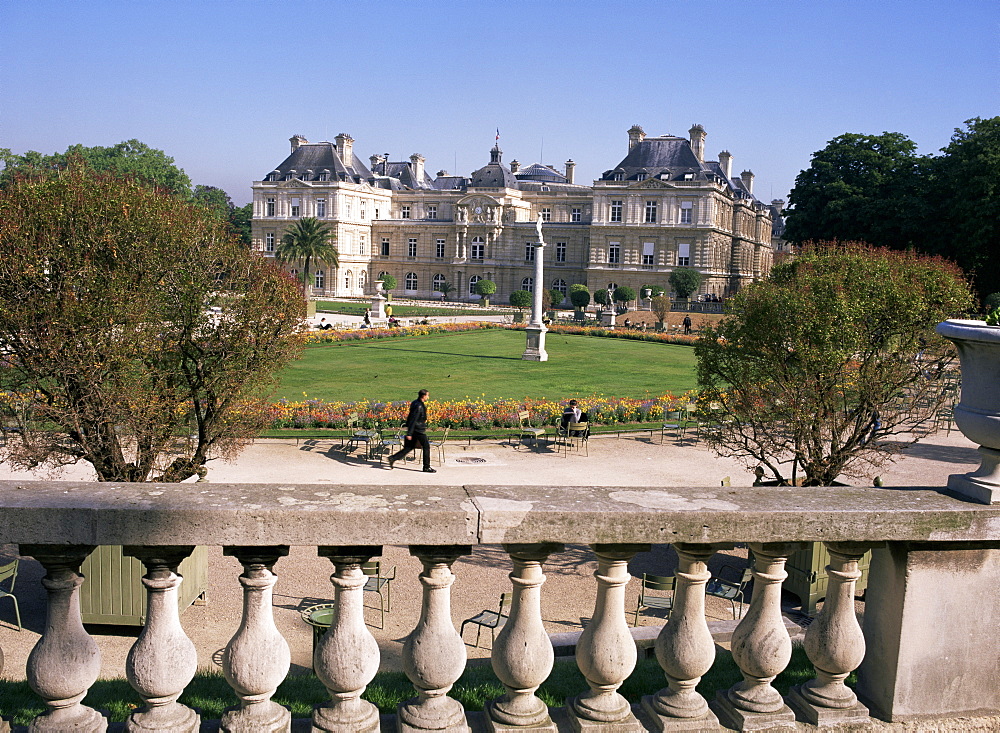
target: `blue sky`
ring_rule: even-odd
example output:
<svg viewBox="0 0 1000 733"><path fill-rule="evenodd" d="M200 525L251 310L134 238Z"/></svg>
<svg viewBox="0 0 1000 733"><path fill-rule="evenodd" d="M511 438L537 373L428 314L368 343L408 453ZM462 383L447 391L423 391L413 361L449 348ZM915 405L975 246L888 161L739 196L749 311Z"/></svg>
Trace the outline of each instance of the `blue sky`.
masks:
<svg viewBox="0 0 1000 733"><path fill-rule="evenodd" d="M1000 4L994 0L809 2L616 2L550 1L297 2L0 0L3 58L0 80L0 147L52 153L75 143L106 146L132 137L168 152L196 183L224 187L238 205L250 200L250 186L287 156L289 136L300 133L313 142L349 132L361 157L388 151L394 161L421 152L431 173L441 169L467 174L485 164L498 127L505 162L577 163L577 182L590 181L625 157L628 127L638 122L649 135L684 134L695 121L707 128L706 157L728 148L736 172L749 168L756 174L755 193L764 201L785 196L813 153L839 133L903 132L926 153L938 151L966 118L1000 115Z"/></svg>

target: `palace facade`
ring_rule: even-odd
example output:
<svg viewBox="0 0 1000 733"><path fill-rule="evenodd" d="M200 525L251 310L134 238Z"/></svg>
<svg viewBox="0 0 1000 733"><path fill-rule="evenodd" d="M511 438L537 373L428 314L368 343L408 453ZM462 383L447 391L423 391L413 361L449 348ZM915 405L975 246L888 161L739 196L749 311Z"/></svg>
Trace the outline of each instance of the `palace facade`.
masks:
<svg viewBox="0 0 1000 733"><path fill-rule="evenodd" d="M253 187L253 247L272 257L285 230L299 217L315 217L330 225L340 255L337 269L320 262L311 266L315 296L368 296L375 280L389 273L397 280L396 296L438 299L444 282L451 285L450 299L475 300L475 283L485 278L497 283L496 302L505 302L513 290L533 290L536 220L543 220L545 287L566 292L570 284L583 283L591 290L657 285L670 292L668 277L675 267L691 267L703 273L700 293L725 296L768 273L772 259L772 208L753 197L753 172L732 173L732 155L724 150L714 162L704 160L706 131L694 124L687 138L673 136L647 137L639 125L628 130L628 153L591 185L576 184L572 159L561 170L539 163L521 167L516 159L505 165L498 145L489 151L490 162L467 177L439 171L432 178L425 170L425 157L415 153L405 161L390 161L387 154L370 155L367 165L354 151L352 136L342 133L332 142L311 143L299 134L291 138L291 154Z"/></svg>

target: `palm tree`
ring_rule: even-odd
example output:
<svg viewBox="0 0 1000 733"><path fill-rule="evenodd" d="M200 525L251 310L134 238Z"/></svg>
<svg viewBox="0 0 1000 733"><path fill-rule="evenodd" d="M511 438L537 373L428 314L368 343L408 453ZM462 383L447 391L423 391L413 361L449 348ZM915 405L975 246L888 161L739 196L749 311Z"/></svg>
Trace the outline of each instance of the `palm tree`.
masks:
<svg viewBox="0 0 1000 733"><path fill-rule="evenodd" d="M313 217L303 217L287 232L283 235L275 252L275 259L286 264L304 261L302 278L304 294L308 292L311 262L315 260L323 261L335 269L339 264L339 253L333 242L334 236L328 225Z"/></svg>
<svg viewBox="0 0 1000 733"><path fill-rule="evenodd" d="M447 281L440 284L438 289L442 294L444 300L448 300L448 294L454 290L454 285Z"/></svg>

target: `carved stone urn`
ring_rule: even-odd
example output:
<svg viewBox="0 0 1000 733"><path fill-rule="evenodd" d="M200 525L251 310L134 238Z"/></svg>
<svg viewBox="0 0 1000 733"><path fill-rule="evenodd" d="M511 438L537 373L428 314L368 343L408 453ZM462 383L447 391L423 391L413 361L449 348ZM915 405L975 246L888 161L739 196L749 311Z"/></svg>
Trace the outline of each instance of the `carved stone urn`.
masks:
<svg viewBox="0 0 1000 733"><path fill-rule="evenodd" d="M960 403L955 409L955 423L964 435L979 446L981 465L974 472L950 475L948 485L949 490L987 504L1000 503L1000 327L987 325L984 321L970 320L949 320L938 324L935 331L956 344L961 364L962 382Z"/></svg>

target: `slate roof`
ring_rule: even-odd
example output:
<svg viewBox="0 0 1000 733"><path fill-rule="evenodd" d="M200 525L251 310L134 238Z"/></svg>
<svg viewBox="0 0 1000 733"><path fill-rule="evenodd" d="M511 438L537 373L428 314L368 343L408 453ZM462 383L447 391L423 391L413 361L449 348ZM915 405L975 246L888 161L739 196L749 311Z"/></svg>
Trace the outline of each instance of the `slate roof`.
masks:
<svg viewBox="0 0 1000 733"><path fill-rule="evenodd" d="M558 183L568 183L566 177L553 168L539 163L534 163L519 170L513 174L518 181L544 181Z"/></svg>
<svg viewBox="0 0 1000 733"><path fill-rule="evenodd" d="M604 173L601 180L614 180L615 173L622 173L622 180L640 180L644 177L653 178L665 173L672 179L679 178L685 173L694 173L697 178L703 178L702 173L706 170L693 151L687 139L670 136L648 138L636 144L616 167Z"/></svg>
<svg viewBox="0 0 1000 733"><path fill-rule="evenodd" d="M372 174L357 155L352 155L353 160L348 164L341 160L334 143L327 142L303 143L274 169L279 172L273 180L285 180L293 170L297 179L314 181L319 180L324 171L329 171L331 180L337 180L358 182L371 178ZM269 180L266 175L264 180Z"/></svg>
<svg viewBox="0 0 1000 733"><path fill-rule="evenodd" d="M490 150L492 162L472 173L470 187L486 187L519 189L517 180L508 168L501 163L502 152L497 144Z"/></svg>

